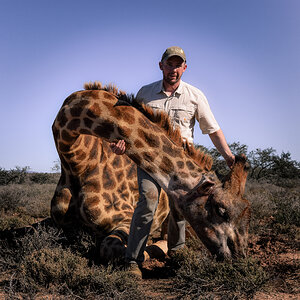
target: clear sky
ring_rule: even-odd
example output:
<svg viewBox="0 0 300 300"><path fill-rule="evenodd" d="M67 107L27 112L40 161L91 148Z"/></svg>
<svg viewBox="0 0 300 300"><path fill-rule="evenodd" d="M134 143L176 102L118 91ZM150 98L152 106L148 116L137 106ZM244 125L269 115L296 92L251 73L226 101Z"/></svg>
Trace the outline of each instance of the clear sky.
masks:
<svg viewBox="0 0 300 300"><path fill-rule="evenodd" d="M188 68L183 76L183 80L201 89L207 97L213 112L229 143L238 141L249 146L249 150L272 147L279 153L290 151L293 159L300 160L300 104L300 0L197 0L174 1L154 0L149 1L111 0L107 1L95 0L0 0L0 132L1 136L0 167L7 169L28 166L35 171L48 172L58 158L51 131L51 125L64 99L73 92L82 89L84 83L97 80L106 83L112 83L129 93L136 93L142 85L161 79L158 63L164 50L169 46L178 45L186 51ZM211 147L211 141L196 128L195 143Z"/></svg>

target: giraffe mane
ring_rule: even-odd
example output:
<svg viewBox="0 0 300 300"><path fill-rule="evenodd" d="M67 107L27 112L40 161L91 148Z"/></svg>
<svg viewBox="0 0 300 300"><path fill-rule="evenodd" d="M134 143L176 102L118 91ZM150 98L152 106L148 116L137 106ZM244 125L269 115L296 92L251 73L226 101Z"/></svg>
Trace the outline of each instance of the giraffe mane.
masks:
<svg viewBox="0 0 300 300"><path fill-rule="evenodd" d="M179 147L183 147L186 154L190 157L202 168L208 171L211 169L213 161L211 156L202 151L200 148L196 148L193 144L189 144L188 142L184 141L181 135L180 131L178 127L174 128L168 115L163 111L155 111L150 107L144 104L141 100L137 99L131 94L127 94L123 91L119 90L116 86L112 84L104 85L103 86L101 82L97 81L95 82L85 83L83 87L87 90L103 90L111 93L116 96L118 100L126 102L132 106L137 109L147 117L151 121L156 124L165 131L169 138Z"/></svg>

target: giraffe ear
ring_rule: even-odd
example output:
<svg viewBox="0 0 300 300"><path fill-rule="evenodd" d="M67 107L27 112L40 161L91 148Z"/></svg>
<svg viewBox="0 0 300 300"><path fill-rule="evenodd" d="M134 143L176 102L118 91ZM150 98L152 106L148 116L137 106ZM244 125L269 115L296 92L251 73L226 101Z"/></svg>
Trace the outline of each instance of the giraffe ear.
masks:
<svg viewBox="0 0 300 300"><path fill-rule="evenodd" d="M212 181L208 179L205 179L205 181L201 182L200 186L197 187L197 190L198 194L202 196L207 195L211 192L215 185L215 182Z"/></svg>

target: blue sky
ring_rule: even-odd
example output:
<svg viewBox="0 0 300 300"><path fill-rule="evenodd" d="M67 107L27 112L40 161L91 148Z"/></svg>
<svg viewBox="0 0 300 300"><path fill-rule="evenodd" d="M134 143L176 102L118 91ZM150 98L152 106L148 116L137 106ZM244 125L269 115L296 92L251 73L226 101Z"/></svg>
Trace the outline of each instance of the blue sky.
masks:
<svg viewBox="0 0 300 300"><path fill-rule="evenodd" d="M247 145L250 149L273 147L278 153L290 151L293 159L300 161L299 113L300 109L300 0L217 0L153 1L39 0L0 0L0 89L1 93L0 128L1 136L0 167L10 169L16 166L30 166L33 171L50 172L54 162L58 158L52 136L51 125L64 99L71 93L82 88L85 82L98 80L104 83L113 83L129 93L136 93L142 85L161 79L158 63L164 50L169 46L179 45L186 51L188 67L182 79L201 89L207 97L214 114L224 132L228 142L238 141ZM212 146L208 137L202 134L196 124L195 143Z"/></svg>

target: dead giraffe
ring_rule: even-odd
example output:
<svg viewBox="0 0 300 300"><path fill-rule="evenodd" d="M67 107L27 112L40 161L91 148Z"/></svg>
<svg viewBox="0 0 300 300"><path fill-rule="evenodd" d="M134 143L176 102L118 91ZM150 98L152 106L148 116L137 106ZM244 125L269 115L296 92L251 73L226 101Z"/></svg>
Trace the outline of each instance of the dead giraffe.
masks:
<svg viewBox="0 0 300 300"><path fill-rule="evenodd" d="M225 183L221 183L211 169L212 159L207 155L182 141L179 130L173 130L169 118L163 113L155 113L149 108L134 100L129 104L129 97L111 88L102 88L101 84L91 84L85 86L87 90L75 92L66 99L53 124L53 132L56 145L62 164L62 175L52 201L51 212L53 218L58 224L73 223L75 218L93 228L97 234L110 235L103 244L102 254L114 255L119 252L112 248L124 249L135 202L136 183L131 183L130 179L137 180L133 175L133 167L126 158L113 155L102 139L111 142L124 139L126 143L126 155L156 180L169 197L171 219L185 218L211 253L222 258L245 254L247 243L250 214L250 206L248 201L242 198L247 174L245 158L238 158ZM166 199L162 199L157 210L157 224L161 224L168 211ZM118 242L118 245L111 245L113 239Z"/></svg>
<svg viewBox="0 0 300 300"><path fill-rule="evenodd" d="M51 217L57 225L66 229L72 228L74 225L83 224L91 228L102 242L100 246L100 261L106 261L118 257L123 257L129 231L131 219L138 199L138 191L136 166L126 155L118 156L113 153L107 142L82 130L74 136L73 127L79 122L89 122L87 117L80 120L80 107L75 103L69 103L70 96L65 102L59 112L53 125L53 132L56 146L61 162L61 176L51 203ZM158 205L151 228L151 234L161 227L169 212L169 205L167 195L163 192L160 197ZM148 253L144 253L145 257L149 257Z"/></svg>

